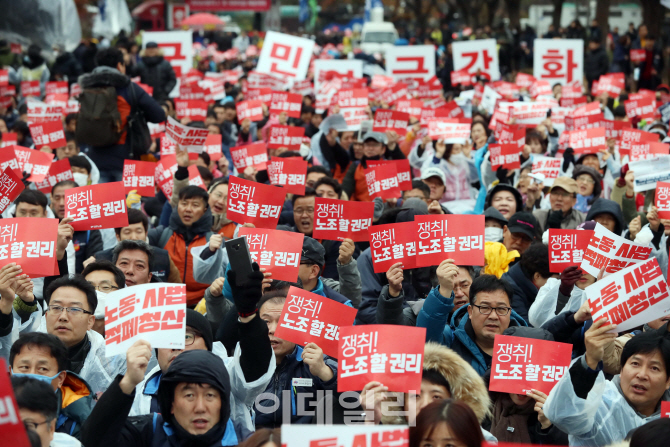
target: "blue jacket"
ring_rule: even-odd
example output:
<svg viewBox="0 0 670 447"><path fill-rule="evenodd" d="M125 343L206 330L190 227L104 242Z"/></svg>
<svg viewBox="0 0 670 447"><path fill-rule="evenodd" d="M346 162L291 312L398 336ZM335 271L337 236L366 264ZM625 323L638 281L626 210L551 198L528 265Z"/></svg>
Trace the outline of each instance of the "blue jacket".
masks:
<svg viewBox="0 0 670 447"><path fill-rule="evenodd" d="M298 414L298 408L301 408L303 413L314 412L316 407L317 391L331 390L335 394L337 387L337 362L324 355L324 361L332 370L334 374L333 378L326 382L311 374L309 367L302 360L301 356L303 349L297 345L293 352L285 357L280 365L278 365L272 379L265 392L259 396L254 405L256 416L256 428L266 427L271 428L279 427L290 419L291 424L311 424L314 416L305 414ZM292 385L293 379L304 379L311 382L311 386L307 385L303 386ZM278 405L275 411L269 413L261 407L273 407ZM269 393L273 394L275 399L259 399L263 397ZM290 408L285 408L284 404L288 403L290 398ZM298 398L303 401L298 403Z"/></svg>
<svg viewBox="0 0 670 447"><path fill-rule="evenodd" d="M482 353L471 336L467 333L466 325L469 320L469 315L467 311L469 305L461 307L453 314L450 324L447 324L447 320L454 307L454 293L448 298L443 297L439 292L439 287L435 287L428 296L418 316L417 326L427 328L426 340L440 343L452 349L468 362L482 377L489 368ZM512 309L510 321L510 326L527 326L526 322Z"/></svg>

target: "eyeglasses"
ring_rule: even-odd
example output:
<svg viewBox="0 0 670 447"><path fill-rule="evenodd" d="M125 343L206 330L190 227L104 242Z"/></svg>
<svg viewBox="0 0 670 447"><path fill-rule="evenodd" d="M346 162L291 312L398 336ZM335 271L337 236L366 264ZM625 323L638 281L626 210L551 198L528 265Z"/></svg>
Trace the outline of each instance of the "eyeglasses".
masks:
<svg viewBox="0 0 670 447"><path fill-rule="evenodd" d="M214 198L215 200L219 200L225 198L225 196L223 193L219 192L215 192L210 195L210 196Z"/></svg>
<svg viewBox="0 0 670 447"><path fill-rule="evenodd" d="M113 286L109 284L101 284L97 286L94 286L95 290L107 293L112 291L115 290L119 290L119 287Z"/></svg>
<svg viewBox="0 0 670 447"><path fill-rule="evenodd" d="M589 176L581 176L576 179L576 182L581 183L591 184L595 184L595 181Z"/></svg>
<svg viewBox="0 0 670 447"><path fill-rule="evenodd" d="M202 337L203 336L199 333L195 332L186 332L185 335L185 346L189 346L194 344L195 341L198 336Z"/></svg>
<svg viewBox="0 0 670 447"><path fill-rule="evenodd" d="M313 207L310 207L306 208L297 208L293 210L293 213L296 215L301 215L305 213L309 214L313 214L314 213L314 209Z"/></svg>
<svg viewBox="0 0 670 447"><path fill-rule="evenodd" d="M64 307L56 305L48 305L48 311L51 311L58 315L60 315L65 309L68 315L75 316L79 316L85 314L93 315L93 312L88 311L77 307Z"/></svg>
<svg viewBox="0 0 670 447"><path fill-rule="evenodd" d="M507 307L495 307L475 305L473 304L474 307L478 308L479 312L483 315L490 315L493 310L495 310L496 314L499 316L505 316L510 313L511 308Z"/></svg>
<svg viewBox="0 0 670 447"><path fill-rule="evenodd" d="M40 425L50 423L52 419L48 419L40 423L29 421L24 421L24 427L28 430L30 430L35 431Z"/></svg>

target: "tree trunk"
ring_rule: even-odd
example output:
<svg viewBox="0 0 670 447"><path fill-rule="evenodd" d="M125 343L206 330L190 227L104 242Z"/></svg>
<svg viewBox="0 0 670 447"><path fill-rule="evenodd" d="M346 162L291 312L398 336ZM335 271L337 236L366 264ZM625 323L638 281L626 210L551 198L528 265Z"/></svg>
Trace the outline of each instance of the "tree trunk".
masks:
<svg viewBox="0 0 670 447"><path fill-rule="evenodd" d="M610 0L597 0L595 19L597 20L601 33L601 45L605 46L609 29L608 21L609 17Z"/></svg>
<svg viewBox="0 0 670 447"><path fill-rule="evenodd" d="M552 0L552 1L554 8L552 16L552 22L554 26L556 32L559 32L558 31L561 26L561 16L562 12L563 2L562 0Z"/></svg>
<svg viewBox="0 0 670 447"><path fill-rule="evenodd" d="M510 27L520 29L520 6L521 0L506 0L506 4L509 17L510 21Z"/></svg>
<svg viewBox="0 0 670 447"><path fill-rule="evenodd" d="M423 0L414 0L413 2L415 19L416 21L416 27L421 30L424 35L426 34L426 16L423 10ZM424 44L421 41L420 44Z"/></svg>
<svg viewBox="0 0 670 447"><path fill-rule="evenodd" d="M639 0L642 7L643 22L647 27L650 34L656 36L657 41L661 41L661 32L666 9L660 2L659 0Z"/></svg>

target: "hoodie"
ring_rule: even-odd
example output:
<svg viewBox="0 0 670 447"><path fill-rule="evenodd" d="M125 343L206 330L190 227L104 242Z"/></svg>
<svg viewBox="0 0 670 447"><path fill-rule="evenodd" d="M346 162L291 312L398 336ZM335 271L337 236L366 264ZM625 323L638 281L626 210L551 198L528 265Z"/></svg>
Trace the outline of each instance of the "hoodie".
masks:
<svg viewBox="0 0 670 447"><path fill-rule="evenodd" d="M624 220L622 210L618 203L608 199L600 198L593 203L586 217L586 221L594 220L595 217L601 214L608 213L615 219L616 223L613 233L620 235L628 228Z"/></svg>

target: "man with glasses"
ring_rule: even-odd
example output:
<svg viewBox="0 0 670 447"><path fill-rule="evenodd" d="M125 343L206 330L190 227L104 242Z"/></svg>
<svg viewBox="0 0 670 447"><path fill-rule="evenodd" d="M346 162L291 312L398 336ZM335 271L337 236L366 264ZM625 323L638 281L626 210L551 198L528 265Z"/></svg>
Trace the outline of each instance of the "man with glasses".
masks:
<svg viewBox="0 0 670 447"><path fill-rule="evenodd" d="M45 316L46 332L56 336L65 344L70 362L70 371L76 373L89 384L94 393L105 391L117 375L125 370L125 356L106 357L105 352L105 342L103 337L92 329L95 323L95 311L98 301L95 287L81 276L77 275L72 277L64 276L52 282L48 287L45 293L45 299L48 306Z"/></svg>
<svg viewBox="0 0 670 447"><path fill-rule="evenodd" d="M12 377L11 381L19 411L20 418L27 430L34 431L39 437L41 447L81 447L81 443L70 435L56 432L56 426L58 411L58 397L49 384L34 378L24 377Z"/></svg>
<svg viewBox="0 0 670 447"><path fill-rule="evenodd" d="M514 291L509 283L492 275L481 275L473 281L469 291L469 305L463 306L454 312L449 322L447 320L454 307L454 286L460 270L449 258L439 265L436 273L439 283L429 294L418 316L417 326L427 328L427 340L441 343L451 348L468 362L480 375L484 375L491 365L495 335L499 335L510 326L527 326L526 322L512 309L511 304Z"/></svg>
<svg viewBox="0 0 670 447"><path fill-rule="evenodd" d="M551 210L546 210L542 209L533 211L533 215L537 218L543 232L549 228L572 229L576 229L579 225L585 221L585 214L573 208L577 202L576 195L578 189L577 182L572 178L563 176L554 180L554 183L550 190L550 200Z"/></svg>

